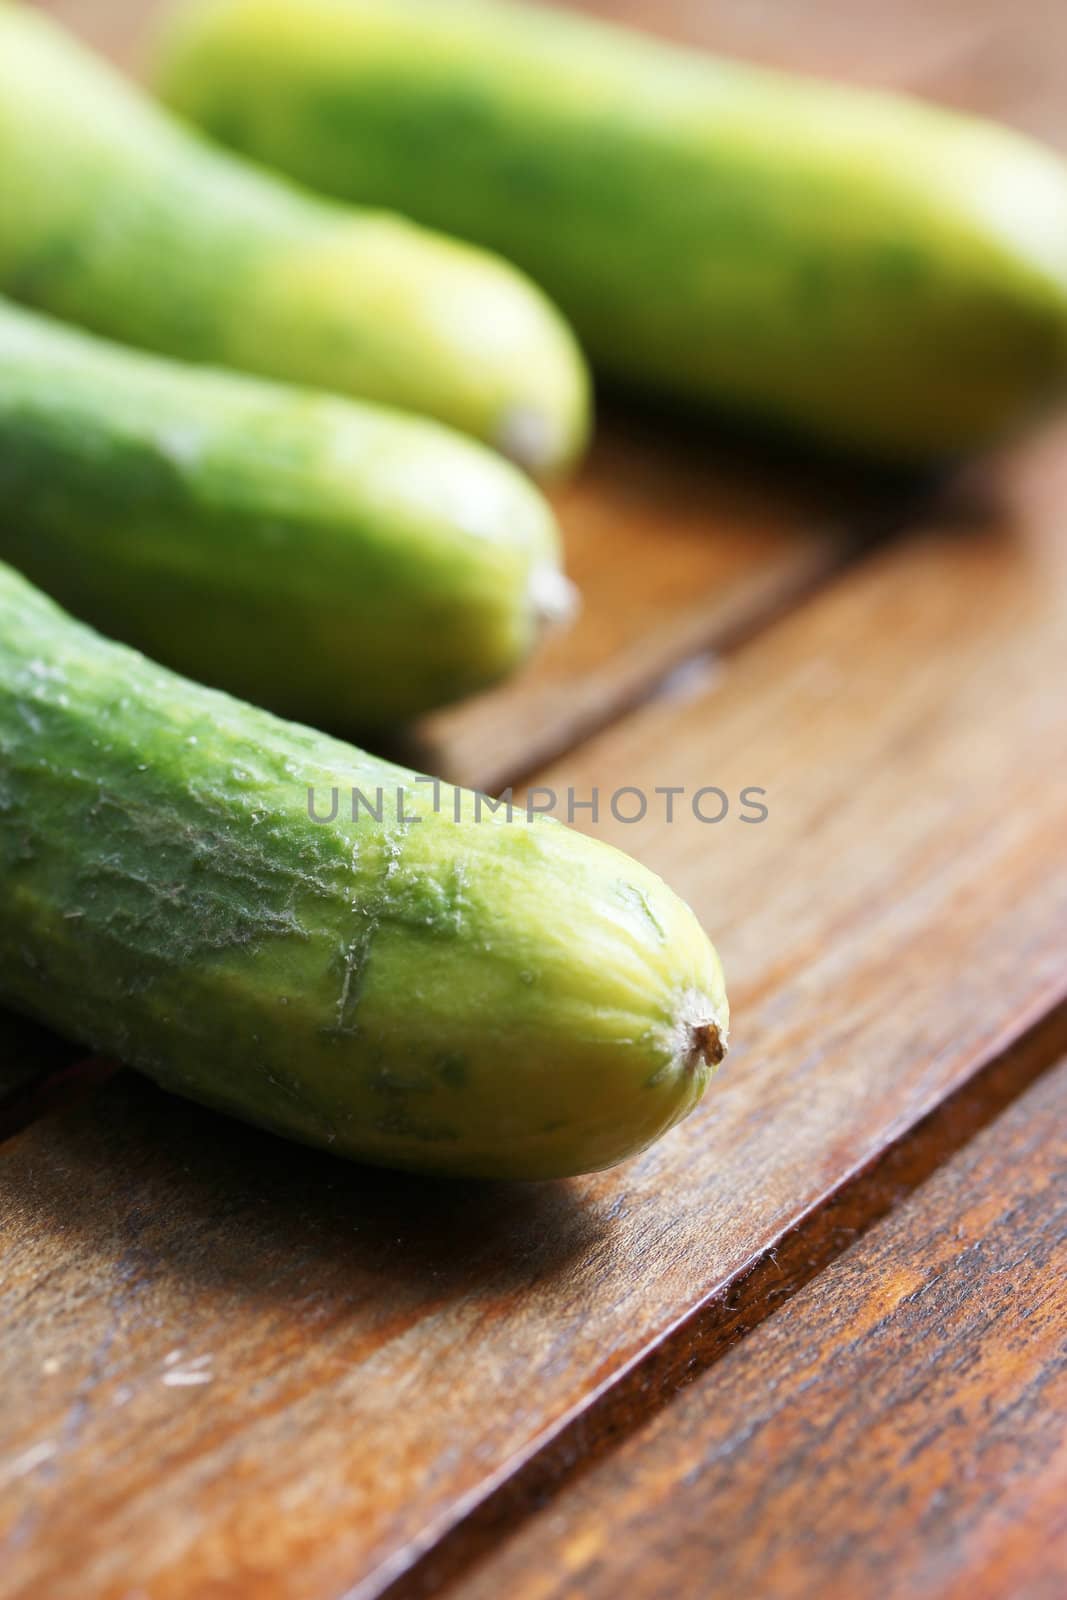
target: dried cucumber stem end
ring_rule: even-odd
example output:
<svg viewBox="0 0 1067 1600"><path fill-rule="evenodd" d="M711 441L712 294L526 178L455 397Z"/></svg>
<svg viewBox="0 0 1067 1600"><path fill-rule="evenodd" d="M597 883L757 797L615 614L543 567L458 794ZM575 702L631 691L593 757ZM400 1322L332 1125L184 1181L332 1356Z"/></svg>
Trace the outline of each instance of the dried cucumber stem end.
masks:
<svg viewBox="0 0 1067 1600"><path fill-rule="evenodd" d="M702 1064L714 1070L725 1058L728 1047L727 1040L716 1022L710 1021L690 1027L690 1044L686 1059L686 1066L691 1071L695 1070Z"/></svg>
<svg viewBox="0 0 1067 1600"><path fill-rule="evenodd" d="M697 989L689 989L681 997L672 1031L675 1061L690 1075L708 1074L720 1065L727 1054L729 1033L728 1010L724 1000L721 1005L707 993Z"/></svg>
<svg viewBox="0 0 1067 1600"><path fill-rule="evenodd" d="M495 442L497 448L514 463L535 477L558 472L567 454L562 431L555 419L547 413L527 406L514 406L506 413L500 425Z"/></svg>
<svg viewBox="0 0 1067 1600"><path fill-rule="evenodd" d="M535 568L531 575L529 589L529 602L537 627L542 630L566 628L575 620L581 608L581 598L577 587L557 567L546 565Z"/></svg>

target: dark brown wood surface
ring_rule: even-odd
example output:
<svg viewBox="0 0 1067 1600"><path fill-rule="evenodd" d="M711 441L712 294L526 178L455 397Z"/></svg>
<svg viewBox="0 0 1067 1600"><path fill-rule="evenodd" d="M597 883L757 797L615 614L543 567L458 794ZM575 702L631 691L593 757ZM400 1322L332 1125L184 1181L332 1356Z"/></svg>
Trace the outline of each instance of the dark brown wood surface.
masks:
<svg viewBox="0 0 1067 1600"><path fill-rule="evenodd" d="M906 484L880 483L853 470L834 474L769 454L755 444L716 445L690 423L622 408L618 401L602 406L604 430L578 480L554 495L565 537L567 568L582 597L578 621L545 641L537 655L515 679L470 702L435 714L413 729L409 762L492 793L560 755L640 701L683 662L737 644L827 579L860 548L903 522L914 493Z"/></svg>
<svg viewBox="0 0 1067 1600"><path fill-rule="evenodd" d="M647 1428L526 1525L465 1587L466 1600L543 1600L566 1593L599 1600L628 1595L844 1600L1063 1596L1067 1583L1067 1060L1042 1079L884 1223L837 1261L685 1392Z"/></svg>
<svg viewBox="0 0 1067 1600"><path fill-rule="evenodd" d="M735 1051L701 1111L643 1159L604 1176L542 1187L428 1184L345 1166L171 1100L133 1077L92 1066L0 1127L0 1272L0 1595L5 1600L282 1600L548 1589L627 1579L610 1561L613 1526L646 1595L672 1590L672 1567L643 1522L641 1464L700 1449L710 1393L763 1427L720 1436L753 1501L719 1514L751 1530L732 1587L752 1594L790 1545L768 1533L790 1485L759 1471L768 1440L782 1438L800 1463L813 1350L837 1351L813 1391L840 1397L826 1452L846 1438L856 1461L901 1490L886 1527L909 1528L926 1485L958 1458L973 1415L952 1418L963 1381L993 1440L977 1481L953 1485L959 1557L940 1583L917 1540L910 1570L932 1595L987 1569L983 1598L1047 1592L1060 1576L1048 1550L1063 1457L1047 1451L1046 1407L1058 1399L1042 1260L1054 1260L1037 1184L1051 1181L1052 1077L972 1148L936 1170L1064 1051L1067 836L1067 425L915 502L902 492L654 416L610 408L592 465L559 499L572 567L587 591L584 619L511 686L419 729L426 760L488 787L552 761L533 782L602 796L601 819L578 822L647 861L689 899L723 951L735 1013ZM597 6L681 36L794 66L900 84L991 110L1067 144L1063 9L1034 0L1006 12L991 0L872 6L613 1ZM654 803L640 825L613 821L607 798L621 786L721 786L734 808L718 827ZM50 9L129 63L152 7L126 0L62 0ZM841 1539L871 1511L840 1458L812 1508ZM875 1358L891 1346L931 1377L929 1438L907 1428L919 1413ZM688 1532L702 1485L680 1474L661 1510L700 1562L717 1531ZM783 1411L714 1388L740 1359L781 1379ZM1042 1338L1015 1342L1005 1315L984 1334L977 1315L1015 1280L1018 1313ZM767 790L768 821L740 823L735 801L745 785ZM801 1551L817 1592L834 1591L812 1536ZM837 1268L829 1265L860 1228L900 1211ZM884 1263L886 1293L863 1300L868 1260ZM979 1242L957 1270L950 1250L955 1225ZM868 1445L863 1409L868 1389L884 1431ZM613 1520L601 1486L618 1480L625 1509ZM1009 1510L1017 1525L1016 1560L998 1531ZM892 1286L930 1284L912 1307ZM985 1174L988 1196L970 1193L965 1173ZM768 1314L788 1302L790 1335ZM673 1391L702 1367L700 1388Z"/></svg>
<svg viewBox="0 0 1067 1600"><path fill-rule="evenodd" d="M128 1081L23 1132L0 1162L0 1263L5 1289L3 1449L32 1468L19 1479L5 1580L10 1595L119 1594L131 1567L161 1598L225 1582L232 1593L331 1595L365 1579L371 1593L492 1487L502 1469L535 1449L850 1177L1062 997L1065 982L1067 755L1061 679L1041 669L1067 648L1067 546L1059 532L1067 454L1054 434L1004 475L1001 505L879 555L737 655L723 685L683 702L649 705L546 777L557 784L760 784L768 789L768 823L617 828L631 848L681 886L720 940L732 982L739 1046L702 1110L646 1157L601 1177L530 1191L430 1185L355 1171L232 1126Z"/></svg>

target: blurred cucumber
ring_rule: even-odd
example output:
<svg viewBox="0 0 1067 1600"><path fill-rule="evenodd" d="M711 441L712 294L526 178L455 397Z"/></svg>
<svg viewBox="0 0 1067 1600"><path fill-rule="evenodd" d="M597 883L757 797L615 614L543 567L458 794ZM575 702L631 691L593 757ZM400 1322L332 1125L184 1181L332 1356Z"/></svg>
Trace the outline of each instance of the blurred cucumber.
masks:
<svg viewBox="0 0 1067 1600"><path fill-rule="evenodd" d="M38 12L0 0L0 292L125 342L191 360L229 366L425 413L498 447L537 474L565 468L582 450L587 428L587 376L570 332L543 294L506 263L380 211L361 212L317 199L215 148L180 124Z"/></svg>
<svg viewBox="0 0 1067 1600"><path fill-rule="evenodd" d="M225 142L335 196L391 206L504 253L536 277L568 313L601 368L616 377L769 420L861 451L908 461L971 449L1015 427L1062 387L1067 366L1067 178L1056 156L1006 129L895 97L781 75L691 53L563 11L466 0L195 0L177 12L165 40L158 83L170 104Z"/></svg>
<svg viewBox="0 0 1067 1600"><path fill-rule="evenodd" d="M559 567L559 541L553 515L537 489L513 467L474 442L428 421L331 396L128 350L0 300L0 553L86 620L180 670L302 720L332 727L371 727L399 720L485 687L520 664L546 620L565 606L570 588Z"/></svg>

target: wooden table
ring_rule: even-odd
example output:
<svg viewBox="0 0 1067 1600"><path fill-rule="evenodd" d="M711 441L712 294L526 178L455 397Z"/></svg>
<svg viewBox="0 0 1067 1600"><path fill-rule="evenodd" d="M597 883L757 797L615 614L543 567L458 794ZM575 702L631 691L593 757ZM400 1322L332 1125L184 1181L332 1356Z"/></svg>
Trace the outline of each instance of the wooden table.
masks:
<svg viewBox="0 0 1067 1600"><path fill-rule="evenodd" d="M735 1012L735 1051L700 1112L649 1154L614 1173L563 1184L527 1187L419 1182L349 1167L222 1120L13 1022L3 1022L0 1117L0 1593L4 1600L369 1600L373 1596L539 1596L1058 1597L1067 1594L1067 1008L1067 421L950 480L919 489L771 453L691 425L608 405L591 465L560 497L572 569L587 593L584 618L513 685L415 730L422 760L483 788L518 780L608 793L621 785L767 789L766 824L599 820L595 830L648 862L692 902L724 954ZM897 4L604 0L597 8L730 52L900 86L996 114L1067 148L1067 9L1060 0L903 0ZM59 0L51 7L118 59L134 62L149 9L133 0Z"/></svg>

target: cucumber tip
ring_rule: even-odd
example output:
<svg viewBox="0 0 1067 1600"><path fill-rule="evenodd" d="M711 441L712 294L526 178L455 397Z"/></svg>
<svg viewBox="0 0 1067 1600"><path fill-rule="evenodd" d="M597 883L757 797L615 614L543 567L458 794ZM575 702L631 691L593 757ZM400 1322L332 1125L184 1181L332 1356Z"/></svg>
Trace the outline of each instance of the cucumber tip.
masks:
<svg viewBox="0 0 1067 1600"><path fill-rule="evenodd" d="M565 455L560 430L552 418L543 411L526 405L511 407L502 417L495 441L497 448L516 465L534 477L540 477L558 470Z"/></svg>
<svg viewBox="0 0 1067 1600"><path fill-rule="evenodd" d="M704 1078L722 1063L728 1051L728 1012L724 1001L720 1006L705 990L693 988L680 997L671 1029L673 1058L677 1067L690 1076Z"/></svg>
<svg viewBox="0 0 1067 1600"><path fill-rule="evenodd" d="M541 565L532 571L529 587L529 602L538 630L562 628L572 624L581 609L580 591L559 568L552 565Z"/></svg>

